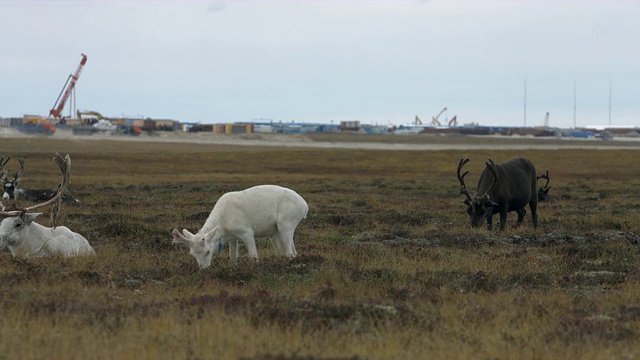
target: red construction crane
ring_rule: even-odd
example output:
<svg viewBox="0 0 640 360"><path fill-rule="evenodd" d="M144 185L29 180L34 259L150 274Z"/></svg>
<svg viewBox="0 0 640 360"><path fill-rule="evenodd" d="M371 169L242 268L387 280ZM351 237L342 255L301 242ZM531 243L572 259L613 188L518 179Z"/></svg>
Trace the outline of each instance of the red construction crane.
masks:
<svg viewBox="0 0 640 360"><path fill-rule="evenodd" d="M57 119L61 118L61 113L64 108L65 104L72 92L83 68L87 61L87 57L85 54L81 54L82 58L74 74L69 76L58 97L53 107L50 111L49 116L52 116Z"/></svg>

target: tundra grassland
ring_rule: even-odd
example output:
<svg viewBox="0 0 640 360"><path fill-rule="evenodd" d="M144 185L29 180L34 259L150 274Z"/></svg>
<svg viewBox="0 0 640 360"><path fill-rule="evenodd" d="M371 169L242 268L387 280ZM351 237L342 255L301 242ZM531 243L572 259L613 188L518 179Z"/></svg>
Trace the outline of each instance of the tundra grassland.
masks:
<svg viewBox="0 0 640 360"><path fill-rule="evenodd" d="M469 151L391 151L224 146L202 144L39 139L1 139L0 153L12 156L26 159L22 187L34 188L56 187L60 176L51 158L56 151L72 155L71 192L81 203L63 205L58 222L84 235L98 252L95 257L65 259L60 257L15 259L6 251L0 254L0 359L411 359L416 358L471 359L569 358L574 359L631 359L640 357L640 181L639 150ZM171 244L172 228L199 230L218 198L224 193L270 182L294 189L306 199L311 209L296 231L295 240L298 257L292 260L276 257L268 240L258 239L259 263L248 260L243 249L238 267L231 266L227 247L208 269L201 270L186 249ZM550 170L553 201L539 205L540 229L533 231L529 213L522 227L514 228L516 215L510 212L506 232L470 228L455 174L459 158L469 156L467 183L473 189L487 157L499 162L518 156L530 158L540 173ZM38 220L47 226L47 215Z"/></svg>

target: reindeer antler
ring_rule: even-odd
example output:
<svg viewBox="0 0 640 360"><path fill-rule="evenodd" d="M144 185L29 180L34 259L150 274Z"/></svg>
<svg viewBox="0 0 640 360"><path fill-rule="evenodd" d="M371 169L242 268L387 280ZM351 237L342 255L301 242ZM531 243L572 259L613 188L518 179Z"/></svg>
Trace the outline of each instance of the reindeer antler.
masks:
<svg viewBox="0 0 640 360"><path fill-rule="evenodd" d="M0 167L1 171L0 176L0 180L4 183L5 183L9 180L7 178L9 170L6 169L5 166L9 161L12 157L8 155L5 161L5 156L0 157ZM16 172L13 174L14 178L13 182L16 183L19 181L23 173L24 169L24 160L23 158L19 158L18 160L20 164L20 169Z"/></svg>
<svg viewBox="0 0 640 360"><path fill-rule="evenodd" d="M23 158L19 158L18 161L20 165L20 170L14 174L14 182L16 182L16 183L20 180L22 175L24 171L24 160Z"/></svg>
<svg viewBox="0 0 640 360"><path fill-rule="evenodd" d="M464 177L468 174L469 171L465 171L461 176L461 170L464 165L470 161L470 159L468 158L462 158L459 163L457 170L457 177L459 181L461 186L460 193L464 195L470 203L472 200L472 198L469 191L466 186L464 181Z"/></svg>
<svg viewBox="0 0 640 360"><path fill-rule="evenodd" d="M546 180L546 182L543 188L544 190L551 188L548 186L550 181L549 175L549 171L547 169L544 175L537 176L537 180L541 179L541 178Z"/></svg>
<svg viewBox="0 0 640 360"><path fill-rule="evenodd" d="M490 157L488 161L489 162L485 162L486 165L488 169L489 169L493 176L492 182L490 186L482 197L483 197L489 194L494 188L497 184L498 177L497 174L495 165L492 159Z"/></svg>
<svg viewBox="0 0 640 360"><path fill-rule="evenodd" d="M7 178L7 172L4 166L7 164L11 157L10 154L5 161L5 157L4 154L1 158L0 156L0 167L1 171L0 176L0 182L1 180L4 184L6 182Z"/></svg>
<svg viewBox="0 0 640 360"><path fill-rule="evenodd" d="M22 209L7 211L2 203L0 203L0 215L9 216L15 216L30 212L36 209L53 204L51 212L51 222L55 228L55 219L59 212L63 194L66 190L70 182L70 172L71 162L70 157L68 154L64 157L57 152L53 159L55 163L59 166L62 176L62 180L55 195L50 199L44 202Z"/></svg>
<svg viewBox="0 0 640 360"><path fill-rule="evenodd" d="M5 161L5 156L3 155L0 159L0 171L1 169L0 176L0 181L4 184L6 183L7 179L7 170L3 167L7 164L11 157L10 154ZM6 208L2 202L0 200L0 215L4 215L6 211Z"/></svg>

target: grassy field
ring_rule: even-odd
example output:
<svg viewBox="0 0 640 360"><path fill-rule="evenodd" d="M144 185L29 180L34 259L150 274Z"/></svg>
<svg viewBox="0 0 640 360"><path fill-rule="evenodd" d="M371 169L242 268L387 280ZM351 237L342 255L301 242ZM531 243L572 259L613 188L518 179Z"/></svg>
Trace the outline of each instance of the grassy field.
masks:
<svg viewBox="0 0 640 360"><path fill-rule="evenodd" d="M640 357L640 181L639 150L474 151L388 151L225 146L196 144L38 139L1 139L0 154L9 155L26 158L22 187L55 188L60 177L51 156L57 151L72 155L71 193L82 202L76 205L64 204L58 222L84 235L98 252L94 258L12 258L7 250L0 255L0 359L157 359L402 359L425 358L458 359L632 359ZM171 245L172 228L197 231L222 193L268 183L291 187L308 200L309 215L299 226L294 239L299 256L291 261L275 256L268 240L258 239L259 263L254 263L242 256L238 267L231 266L227 249L206 269L201 271L186 249ZM499 162L518 156L528 157L541 172L549 169L554 201L539 206L540 228L534 232L528 215L523 227L514 229L516 215L511 212L505 232L470 229L455 173L460 157L471 156L467 184L473 188L488 156Z"/></svg>

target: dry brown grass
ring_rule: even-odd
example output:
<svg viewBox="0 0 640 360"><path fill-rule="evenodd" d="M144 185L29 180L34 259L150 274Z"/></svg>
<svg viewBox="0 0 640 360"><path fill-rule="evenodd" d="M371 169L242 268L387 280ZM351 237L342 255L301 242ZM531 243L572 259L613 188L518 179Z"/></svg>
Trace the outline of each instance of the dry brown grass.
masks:
<svg viewBox="0 0 640 360"><path fill-rule="evenodd" d="M225 358L232 359L497 358L571 358L596 359L640 357L640 221L640 167L636 165L639 151L564 150L560 151L444 151L440 152L288 149L208 145L38 139L1 140L0 153L25 157L24 187L53 187L58 178L51 156L57 151L72 155L72 192L82 203L64 206L59 222L85 235L98 253L94 258L13 259L6 251L0 257L0 289L2 317L0 324L0 358ZM220 194L272 182L295 189L310 203L309 217L300 224L295 238L299 257L291 261L275 257L268 240L257 241L261 260L257 265L245 260L233 268L227 256L215 258L211 268L201 271L186 250L172 246L170 232L174 227L198 230ZM541 172L549 168L556 202L540 205L540 230L532 231L529 217L522 228L512 229L516 214L510 214L506 232L469 229L454 170L461 156L471 156L469 182L475 182L487 157L500 162L519 155L530 158Z"/></svg>

